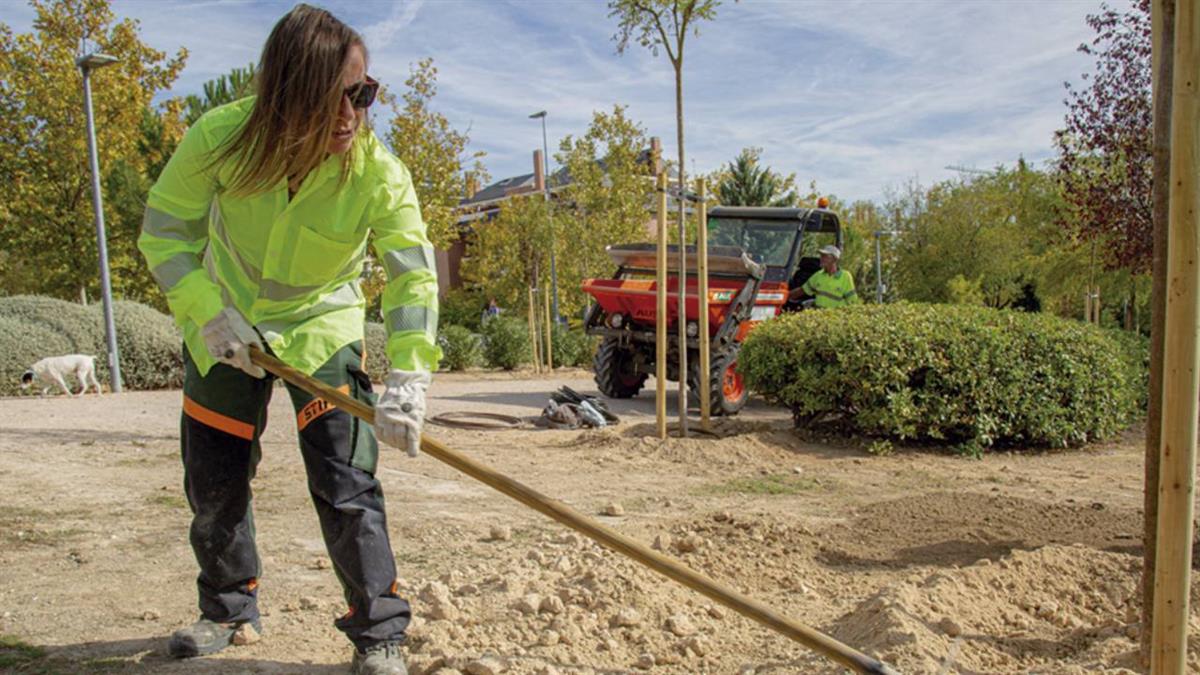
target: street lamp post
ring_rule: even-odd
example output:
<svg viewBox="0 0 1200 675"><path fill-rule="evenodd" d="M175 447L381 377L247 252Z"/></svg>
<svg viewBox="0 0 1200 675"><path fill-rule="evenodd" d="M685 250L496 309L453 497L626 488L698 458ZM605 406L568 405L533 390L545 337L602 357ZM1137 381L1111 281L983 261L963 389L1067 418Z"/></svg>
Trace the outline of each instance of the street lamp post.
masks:
<svg viewBox="0 0 1200 675"><path fill-rule="evenodd" d="M546 121L547 111L543 110L528 116L532 119L541 119L543 135L543 147L544 179L543 183L544 197L548 205L550 197L548 184L550 176L549 172L548 151L546 128ZM552 229L552 241L550 251L550 265L553 321L558 322L560 316L559 309L556 268L556 259L554 241L554 234Z"/></svg>
<svg viewBox="0 0 1200 675"><path fill-rule="evenodd" d="M82 72L93 199L94 216L97 238L109 367L111 375L111 390L116 393L122 392L119 356L112 305L112 299L101 191L90 83L90 71L116 63L119 59L113 56L100 53L90 53L77 58L76 63Z"/></svg>

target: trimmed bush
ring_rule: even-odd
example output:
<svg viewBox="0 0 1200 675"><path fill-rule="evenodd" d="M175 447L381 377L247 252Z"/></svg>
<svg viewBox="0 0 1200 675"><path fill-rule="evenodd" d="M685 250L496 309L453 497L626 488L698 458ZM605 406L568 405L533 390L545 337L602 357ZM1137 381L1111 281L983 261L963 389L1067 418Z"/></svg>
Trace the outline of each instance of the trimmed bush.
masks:
<svg viewBox="0 0 1200 675"><path fill-rule="evenodd" d="M482 347L479 337L466 327L455 325L449 325L444 329L439 337L439 342L443 352L443 359L442 364L451 371L460 371L477 365L482 357Z"/></svg>
<svg viewBox="0 0 1200 675"><path fill-rule="evenodd" d="M20 393L20 377L31 365L42 358L73 352L72 344L66 336L43 323L36 322L13 316L0 316L0 395L16 395ZM35 383L36 388L30 391L40 392L45 383ZM73 388L78 387L78 382L67 382ZM96 360L99 367L101 358ZM52 390L57 391L57 385Z"/></svg>
<svg viewBox="0 0 1200 675"><path fill-rule="evenodd" d="M552 348L553 362L556 367L587 367L591 365L597 342L582 331L575 331L564 328L560 325L556 325L553 330L553 343Z"/></svg>
<svg viewBox="0 0 1200 675"><path fill-rule="evenodd" d="M501 368L505 370L512 370L524 363L531 361L531 350L527 323L514 318L502 316L489 321L483 328L483 347L485 364L491 368Z"/></svg>
<svg viewBox="0 0 1200 675"><path fill-rule="evenodd" d="M73 353L97 356L97 377L102 382L108 382L108 371L102 305L87 306L55 298L25 295L21 296L0 297L0 317L15 318L44 327L64 339L67 346L55 345L57 351L44 353L43 357Z"/></svg>
<svg viewBox="0 0 1200 675"><path fill-rule="evenodd" d="M383 382L390 369L390 363L386 351L386 344L387 334L386 327L381 323L366 322L364 329L366 356L366 368L369 375L374 382Z"/></svg>
<svg viewBox="0 0 1200 675"><path fill-rule="evenodd" d="M182 353L182 338L171 317L143 304L127 301L116 301L113 305L113 315L115 323L123 386L130 389L156 389L182 387L184 372ZM90 308L102 315L102 307L97 305ZM106 359L103 348L97 362Z"/></svg>
<svg viewBox="0 0 1200 675"><path fill-rule="evenodd" d="M0 319L12 319L29 328L24 334L11 332L0 338L0 351L4 352L5 363L38 357L19 367L21 372L39 358L76 353L96 356L97 380L111 388L102 304L86 306L53 298L36 296L0 297ZM125 301L115 301L113 310L123 383L128 389L154 389L182 386L182 339L171 318L146 305ZM10 332L14 324L8 323Z"/></svg>
<svg viewBox="0 0 1200 675"><path fill-rule="evenodd" d="M1104 331L1121 346L1124 361L1129 369L1128 377L1137 382L1136 388L1138 399L1137 405L1139 410L1144 411L1148 407L1149 399L1150 342L1148 337L1136 332L1112 329Z"/></svg>
<svg viewBox="0 0 1200 675"><path fill-rule="evenodd" d="M1145 385L1144 366L1133 338L1128 344L1093 326L1048 315L994 310L980 307L899 303L796 313L765 323L748 336L738 361L748 385L773 401L791 407L798 422L838 414L853 432L882 437L950 442L972 455L996 444L1070 446L1108 437L1130 424L1139 413Z"/></svg>

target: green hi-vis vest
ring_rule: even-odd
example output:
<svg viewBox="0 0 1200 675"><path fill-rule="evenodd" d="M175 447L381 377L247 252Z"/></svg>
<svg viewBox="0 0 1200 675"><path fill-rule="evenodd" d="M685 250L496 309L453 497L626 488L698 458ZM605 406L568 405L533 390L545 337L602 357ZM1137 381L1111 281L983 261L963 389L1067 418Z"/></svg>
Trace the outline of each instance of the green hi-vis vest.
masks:
<svg viewBox="0 0 1200 675"><path fill-rule="evenodd" d="M851 304L857 304L860 300L857 295L852 276L848 271L839 269L835 274L829 275L822 269L813 274L802 287L803 293L815 297L815 307L820 308L830 308L839 307Z"/></svg>
<svg viewBox="0 0 1200 675"><path fill-rule="evenodd" d="M286 180L272 189L249 196L234 196L224 189L232 180L230 162L209 170L214 153L248 118L255 100L251 97L214 109L199 119L187 133L150 191L139 246L166 298L200 374L206 374L215 362L204 344L200 328L228 305L234 306L257 328L280 359L309 375L347 344L363 339L365 300L359 284L369 233L374 233L374 249L389 278L381 302L388 334L386 351L393 369L435 371L441 353L436 343L437 287L435 260L407 168L367 129L358 133L345 182L339 185L344 156L332 155L307 177L289 202Z"/></svg>

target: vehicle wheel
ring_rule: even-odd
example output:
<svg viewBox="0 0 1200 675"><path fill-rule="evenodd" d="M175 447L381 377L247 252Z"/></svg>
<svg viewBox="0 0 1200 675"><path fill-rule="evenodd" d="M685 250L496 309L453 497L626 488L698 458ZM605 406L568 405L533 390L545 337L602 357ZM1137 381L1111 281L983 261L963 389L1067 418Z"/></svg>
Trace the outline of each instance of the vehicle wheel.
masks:
<svg viewBox="0 0 1200 675"><path fill-rule="evenodd" d="M710 375L706 383L709 388L710 415L735 415L745 406L748 399L748 391L743 377L736 369L740 345L735 344L727 349L714 355L710 364ZM698 357L696 367L690 368L689 386L698 405L701 382L698 381Z"/></svg>
<svg viewBox="0 0 1200 675"><path fill-rule="evenodd" d="M617 338L605 338L598 349L594 361L595 382L602 393L611 398L630 398L639 393L649 375L636 372L634 354L631 350L622 348Z"/></svg>

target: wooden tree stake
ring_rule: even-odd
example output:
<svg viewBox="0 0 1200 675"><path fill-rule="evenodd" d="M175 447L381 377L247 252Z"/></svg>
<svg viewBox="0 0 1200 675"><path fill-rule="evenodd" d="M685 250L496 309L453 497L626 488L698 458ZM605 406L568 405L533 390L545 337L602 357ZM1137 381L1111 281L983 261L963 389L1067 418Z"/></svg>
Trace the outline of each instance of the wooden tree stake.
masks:
<svg viewBox="0 0 1200 675"><path fill-rule="evenodd" d="M701 428L706 431L711 431L710 409L711 405L711 387L710 380L711 361L708 310L708 264L707 241L707 197L705 180L699 179L699 217L697 233L698 296L699 356L701 423Z"/></svg>
<svg viewBox="0 0 1200 675"><path fill-rule="evenodd" d="M658 199L657 224L656 291L656 375L656 412L657 434L660 439L665 439L667 435L665 390L667 359L667 238L667 224L666 220L667 200L666 190L667 186L666 171L661 171L658 175L657 183Z"/></svg>
<svg viewBox="0 0 1200 675"><path fill-rule="evenodd" d="M1197 348L1197 331L1200 320L1200 241L1200 187L1197 183L1197 164L1200 159L1200 138L1196 127L1200 120L1200 14L1194 2L1179 2L1176 11L1171 120L1170 221L1168 234L1167 295L1163 372L1163 393L1154 613L1151 673L1157 675L1186 673L1193 521L1194 478L1196 465L1198 398L1200 391L1200 353Z"/></svg>

